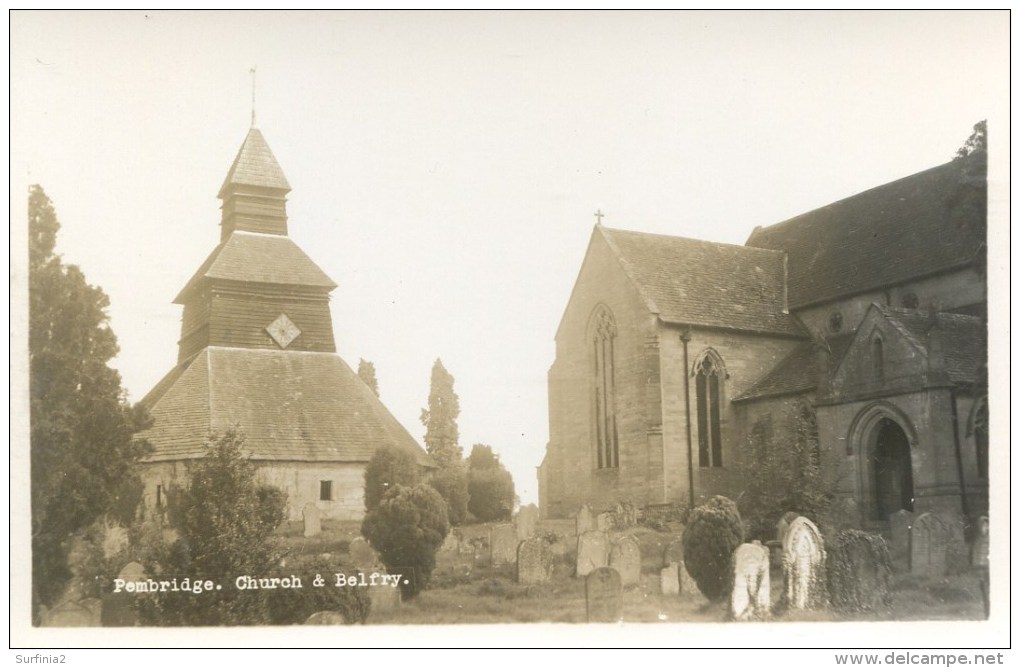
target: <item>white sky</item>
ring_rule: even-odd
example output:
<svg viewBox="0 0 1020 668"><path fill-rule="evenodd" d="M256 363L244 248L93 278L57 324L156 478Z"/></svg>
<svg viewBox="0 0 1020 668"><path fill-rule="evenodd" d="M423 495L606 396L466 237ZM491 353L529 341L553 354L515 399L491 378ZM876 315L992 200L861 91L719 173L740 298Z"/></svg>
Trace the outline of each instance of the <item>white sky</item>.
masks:
<svg viewBox="0 0 1020 668"><path fill-rule="evenodd" d="M139 400L176 362L181 309L170 302L219 240L219 187L249 127L252 65L258 65L256 116L293 189L288 205L291 236L339 285L331 300L339 354L355 369L361 357L375 362L383 401L419 442L432 362L439 356L457 381L462 447L490 443L512 471L522 502L537 501L536 471L548 437L546 372L554 358L554 336L600 207L608 226L742 244L755 225L766 225L949 160L979 119L990 119L992 150L1008 131L1008 13L336 13L14 13L11 17L11 198L25 198L27 184L40 183L52 199L62 224L57 250L106 291L121 352L115 363L133 400ZM12 278L23 285L24 254L12 253ZM23 244L23 231L13 221L12 240Z"/></svg>

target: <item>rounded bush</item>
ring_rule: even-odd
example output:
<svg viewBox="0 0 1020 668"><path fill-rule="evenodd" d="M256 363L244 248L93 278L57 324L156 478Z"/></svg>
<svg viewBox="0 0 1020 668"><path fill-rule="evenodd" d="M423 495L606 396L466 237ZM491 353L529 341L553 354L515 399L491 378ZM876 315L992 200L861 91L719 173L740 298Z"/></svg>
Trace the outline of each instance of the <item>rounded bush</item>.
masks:
<svg viewBox="0 0 1020 668"><path fill-rule="evenodd" d="M472 515L480 521L485 522L508 520L512 515L515 498L515 488L511 474L501 467L492 469L470 470L468 476L468 509Z"/></svg>
<svg viewBox="0 0 1020 668"><path fill-rule="evenodd" d="M686 568L702 592L710 601L723 599L732 589L731 564L733 551L744 541L744 529L736 504L726 497L716 496L692 511L684 534L683 551Z"/></svg>
<svg viewBox="0 0 1020 668"><path fill-rule="evenodd" d="M362 525L362 534L378 552L389 573L403 575L401 582L402 595L405 599L414 597L427 586L435 565L435 554L449 531L448 512L446 503L436 490L427 485L421 484L414 487L397 486L386 493L376 507L368 511Z"/></svg>
<svg viewBox="0 0 1020 668"><path fill-rule="evenodd" d="M368 463L365 470L365 488L364 497L366 510L372 510L380 501L387 492L397 486L413 486L419 483L421 476L420 469L413 454L409 452L390 447L384 447L377 450Z"/></svg>
<svg viewBox="0 0 1020 668"><path fill-rule="evenodd" d="M447 504L450 524L456 526L466 523L468 516L468 475L466 469L460 465L436 471L431 477L428 482L443 498Z"/></svg>

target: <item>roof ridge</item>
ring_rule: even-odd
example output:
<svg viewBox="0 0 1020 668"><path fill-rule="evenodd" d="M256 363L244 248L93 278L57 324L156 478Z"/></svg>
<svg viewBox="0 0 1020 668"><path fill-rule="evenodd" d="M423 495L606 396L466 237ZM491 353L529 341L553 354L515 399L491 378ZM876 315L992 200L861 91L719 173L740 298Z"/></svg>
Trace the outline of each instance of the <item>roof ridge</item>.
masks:
<svg viewBox="0 0 1020 668"><path fill-rule="evenodd" d="M603 226L598 226L604 230L613 233L619 233L640 236L679 240L709 246L719 246L747 250L754 252L763 252L766 254L775 254L786 255L785 251L760 247L701 239L679 235L673 235L661 233L626 230L618 228L611 228Z"/></svg>
<svg viewBox="0 0 1020 668"><path fill-rule="evenodd" d="M656 314L660 314L661 310L655 301L635 275L633 268L616 243L612 238L612 234L615 230L598 225L596 229L600 230L609 247L625 274L632 284L644 302L649 311Z"/></svg>

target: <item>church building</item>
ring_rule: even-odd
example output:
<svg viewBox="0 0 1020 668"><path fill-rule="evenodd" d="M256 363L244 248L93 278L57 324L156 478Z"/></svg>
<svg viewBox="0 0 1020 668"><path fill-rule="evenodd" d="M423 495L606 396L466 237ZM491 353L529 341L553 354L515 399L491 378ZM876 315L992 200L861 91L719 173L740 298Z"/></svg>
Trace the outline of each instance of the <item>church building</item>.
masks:
<svg viewBox="0 0 1020 668"><path fill-rule="evenodd" d="M547 517L571 517L583 502L604 510L617 503L697 505L716 493L737 499L744 488L741 472L751 438L766 433L778 447L794 438L780 417L799 405L813 412L823 462L828 462L837 503L857 526L879 526L900 509L975 517L988 511L988 465L986 343L986 158L983 150L755 231L743 246L595 226L574 288L556 333L556 358L548 374L550 438L539 473L540 506Z"/></svg>
<svg viewBox="0 0 1020 668"><path fill-rule="evenodd" d="M386 446L413 452L423 466L430 466L427 454L349 366L337 355L328 298L336 285L288 236L286 197L291 188L261 132L252 126L228 172L218 196L222 201L220 241L173 301L184 306L177 364L142 400L154 420L151 428L137 435L154 446L144 465L145 502L148 507L164 505L169 487L186 483L189 465L204 456L209 436L237 429L262 481L276 486L288 493L288 519L300 519L305 504L314 504L327 519L360 519L364 512L363 493L365 465L378 448Z"/></svg>

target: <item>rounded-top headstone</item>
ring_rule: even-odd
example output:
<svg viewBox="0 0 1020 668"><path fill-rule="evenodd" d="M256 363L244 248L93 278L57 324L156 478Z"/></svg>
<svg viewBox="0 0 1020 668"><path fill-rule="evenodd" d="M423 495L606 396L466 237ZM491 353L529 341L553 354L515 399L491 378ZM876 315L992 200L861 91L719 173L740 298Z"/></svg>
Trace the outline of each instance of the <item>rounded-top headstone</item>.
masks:
<svg viewBox="0 0 1020 668"><path fill-rule="evenodd" d="M306 625L342 625L346 624L346 618L340 613L333 611L321 611L312 614L304 623Z"/></svg>

